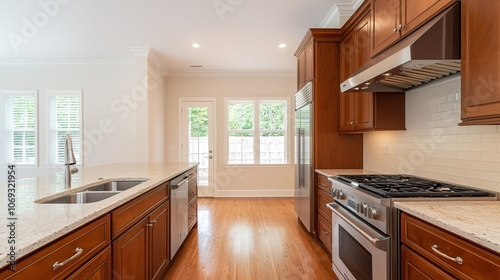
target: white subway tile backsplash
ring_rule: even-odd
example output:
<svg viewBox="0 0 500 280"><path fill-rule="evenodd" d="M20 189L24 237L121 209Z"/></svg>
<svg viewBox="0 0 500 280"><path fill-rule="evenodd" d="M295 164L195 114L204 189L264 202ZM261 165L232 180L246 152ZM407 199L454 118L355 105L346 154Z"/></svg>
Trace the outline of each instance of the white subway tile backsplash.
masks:
<svg viewBox="0 0 500 280"><path fill-rule="evenodd" d="M479 133L483 134L488 133L493 133L497 132L497 130L496 126L492 125L491 126L485 125L479 125L475 126L470 126L469 129L469 133Z"/></svg>
<svg viewBox="0 0 500 280"><path fill-rule="evenodd" d="M482 140L482 135L480 134L467 134L463 135L457 135L457 142L463 143L461 142L470 143L480 143Z"/></svg>
<svg viewBox="0 0 500 280"><path fill-rule="evenodd" d="M478 145L478 143L468 143L469 148L468 146L469 151L474 152L496 152L497 150L497 144L495 143L483 143Z"/></svg>
<svg viewBox="0 0 500 280"><path fill-rule="evenodd" d="M500 125L458 126L460 119L460 76L429 85L407 92L406 97L406 131L390 132L372 132L364 134L364 168L375 172L392 173L407 173L491 190L500 192ZM381 146L388 143L389 150L387 155L383 155Z"/></svg>

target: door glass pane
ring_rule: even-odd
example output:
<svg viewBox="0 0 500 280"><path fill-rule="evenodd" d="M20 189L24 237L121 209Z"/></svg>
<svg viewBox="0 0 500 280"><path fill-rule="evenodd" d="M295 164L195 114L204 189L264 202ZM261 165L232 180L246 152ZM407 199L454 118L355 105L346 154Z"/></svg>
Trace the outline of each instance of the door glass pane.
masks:
<svg viewBox="0 0 500 280"><path fill-rule="evenodd" d="M372 280L372 257L371 253L367 250L352 236L341 226L339 224L339 256L341 260L350 271L356 279L363 280Z"/></svg>
<svg viewBox="0 0 500 280"><path fill-rule="evenodd" d="M198 186L208 186L209 156L213 155L209 149L208 120L208 107L189 107L188 111L189 125L189 135L188 158L189 162L199 162L198 171Z"/></svg>

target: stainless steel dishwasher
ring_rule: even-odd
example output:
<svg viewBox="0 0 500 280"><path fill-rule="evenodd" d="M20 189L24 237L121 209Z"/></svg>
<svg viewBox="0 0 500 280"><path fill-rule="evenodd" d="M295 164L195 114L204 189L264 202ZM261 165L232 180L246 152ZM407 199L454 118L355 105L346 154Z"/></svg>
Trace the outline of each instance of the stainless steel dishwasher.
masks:
<svg viewBox="0 0 500 280"><path fill-rule="evenodd" d="M176 177L170 181L170 187L171 191L170 198L170 211L171 215L170 219L171 225L170 239L171 243L171 250L170 259L174 259L173 258L186 237L188 232L188 173L186 172Z"/></svg>

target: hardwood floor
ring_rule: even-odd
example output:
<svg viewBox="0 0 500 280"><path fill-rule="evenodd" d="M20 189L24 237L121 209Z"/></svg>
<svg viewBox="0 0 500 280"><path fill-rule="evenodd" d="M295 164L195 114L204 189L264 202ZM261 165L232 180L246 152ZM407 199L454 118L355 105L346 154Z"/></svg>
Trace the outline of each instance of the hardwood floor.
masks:
<svg viewBox="0 0 500 280"><path fill-rule="evenodd" d="M300 225L294 211L293 198L198 198L198 225L188 237L179 254L169 271L165 279L337 279L332 270L330 258L314 239Z"/></svg>

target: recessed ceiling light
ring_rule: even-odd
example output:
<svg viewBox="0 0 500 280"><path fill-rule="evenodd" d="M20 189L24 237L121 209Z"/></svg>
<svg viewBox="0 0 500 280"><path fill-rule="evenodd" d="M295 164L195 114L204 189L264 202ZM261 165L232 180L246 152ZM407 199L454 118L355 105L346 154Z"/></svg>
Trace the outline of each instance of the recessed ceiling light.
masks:
<svg viewBox="0 0 500 280"><path fill-rule="evenodd" d="M281 45L280 43L278 47L281 48L286 48L287 45L283 43Z"/></svg>
<svg viewBox="0 0 500 280"><path fill-rule="evenodd" d="M192 65L189 67L196 68L200 68L204 66L200 65Z"/></svg>
<svg viewBox="0 0 500 280"><path fill-rule="evenodd" d="M193 43L192 46L194 48L200 48L200 45L197 43Z"/></svg>

